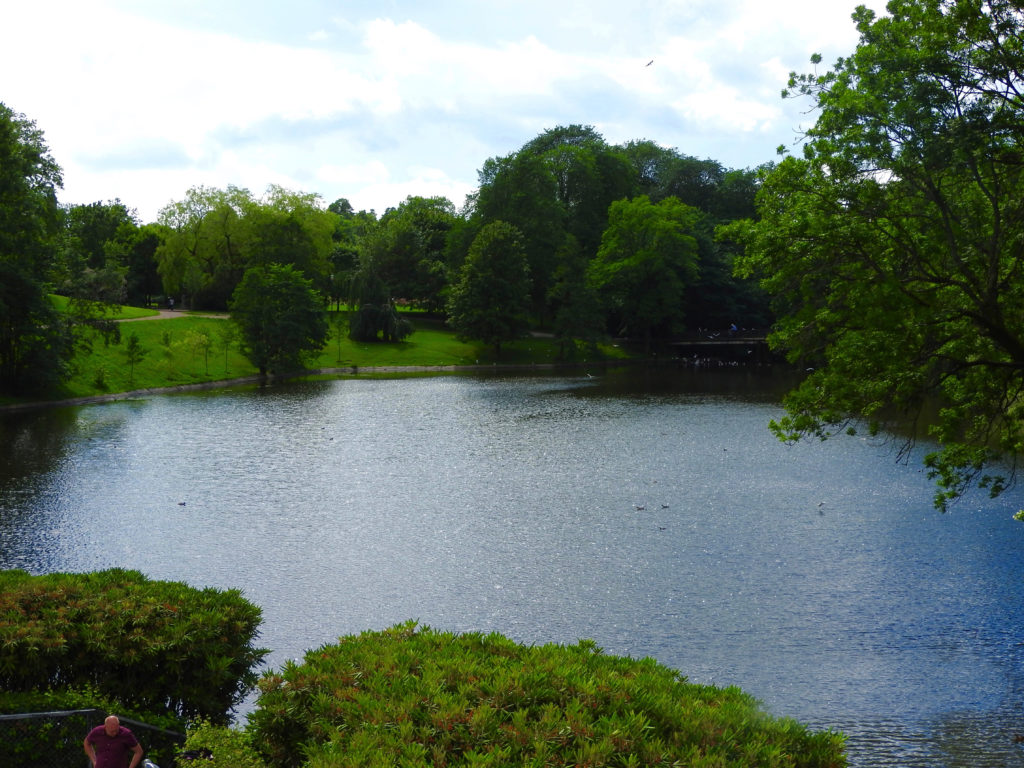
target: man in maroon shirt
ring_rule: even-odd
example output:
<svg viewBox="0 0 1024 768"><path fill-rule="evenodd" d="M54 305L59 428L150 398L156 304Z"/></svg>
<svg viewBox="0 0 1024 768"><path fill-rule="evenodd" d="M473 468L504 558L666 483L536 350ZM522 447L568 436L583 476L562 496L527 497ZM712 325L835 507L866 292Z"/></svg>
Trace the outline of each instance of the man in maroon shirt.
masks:
<svg viewBox="0 0 1024 768"><path fill-rule="evenodd" d="M86 737L83 744L85 752L94 768L137 768L142 758L143 750L133 733L128 728L121 726L117 716L110 715L106 718L103 725L93 728ZM129 752L131 756L129 763Z"/></svg>

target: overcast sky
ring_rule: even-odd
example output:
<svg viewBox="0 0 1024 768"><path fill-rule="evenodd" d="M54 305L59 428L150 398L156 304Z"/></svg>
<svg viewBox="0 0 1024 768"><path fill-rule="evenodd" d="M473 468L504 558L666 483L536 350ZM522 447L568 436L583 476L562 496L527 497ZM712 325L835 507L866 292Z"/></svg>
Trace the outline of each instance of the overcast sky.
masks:
<svg viewBox="0 0 1024 768"><path fill-rule="evenodd" d="M40 0L6 4L0 16L0 102L35 121L65 175L61 202L82 203L120 199L146 222L193 186L242 186L260 197L270 183L322 196L325 204L346 196L356 209L386 210L412 195L444 195L460 207L485 159L509 154L546 129L569 124L592 125L611 144L642 138L737 169L776 159L776 146L794 141L799 127L814 121L806 101L779 98L790 70L810 71L809 56L819 51L827 64L854 50L858 37L850 17L857 2L841 0L373 0Z"/></svg>

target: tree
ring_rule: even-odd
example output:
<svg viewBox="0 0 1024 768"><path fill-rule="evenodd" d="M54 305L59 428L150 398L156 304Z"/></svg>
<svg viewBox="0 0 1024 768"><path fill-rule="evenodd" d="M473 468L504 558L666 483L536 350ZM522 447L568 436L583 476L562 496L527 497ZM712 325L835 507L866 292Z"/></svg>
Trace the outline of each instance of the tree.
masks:
<svg viewBox="0 0 1024 768"><path fill-rule="evenodd" d="M12 261L0 258L0 393L18 395L45 389L66 376L73 348L73 342L69 327L48 297L45 284Z"/></svg>
<svg viewBox="0 0 1024 768"><path fill-rule="evenodd" d="M448 302L449 322L461 338L479 340L494 347L496 354L500 355L502 343L522 337L528 327L530 284L530 273L521 234L517 228L506 222L496 221L483 227L473 241L457 282L452 288Z"/></svg>
<svg viewBox="0 0 1024 768"><path fill-rule="evenodd" d="M362 342L382 340L388 342L401 341L413 332L412 324L406 319L400 316L391 295L389 287L379 275L377 260L378 254L371 248L366 248L360 256L361 263L352 280L349 299L349 338Z"/></svg>
<svg viewBox="0 0 1024 768"><path fill-rule="evenodd" d="M124 352L125 359L129 366L129 384L133 384L134 366L142 361L148 353L148 349L143 348L136 333L129 334L125 347Z"/></svg>
<svg viewBox="0 0 1024 768"><path fill-rule="evenodd" d="M263 198L245 212L246 222L249 229L248 240L247 266L263 263L293 264L308 278L321 293L327 294L330 288L331 263L330 257L334 248L333 236L337 226L337 214L324 209L320 197L315 194L294 192L276 185L270 185Z"/></svg>
<svg viewBox="0 0 1024 768"><path fill-rule="evenodd" d="M474 213L477 228L473 240L487 224L502 221L514 226L520 234L520 241L527 257L533 288L531 309L538 318L544 316L550 277L554 269L554 255L565 238L566 213L558 198L558 184L554 173L541 157L526 151L503 158L489 159L479 173L480 183Z"/></svg>
<svg viewBox="0 0 1024 768"><path fill-rule="evenodd" d="M61 185L61 170L50 155L42 134L31 120L0 103L0 393L15 394L36 390L59 381L66 373L74 349L69 325L49 301L60 222L56 191Z"/></svg>
<svg viewBox="0 0 1024 768"><path fill-rule="evenodd" d="M1024 379L1024 197L1020 192L1024 183L1024 19L1018 5L1002 0L891 0L886 18L860 7L853 16L861 37L856 51L822 75L791 75L789 92L811 97L819 116L807 135L802 157L788 157L766 175L757 202L761 220L734 225L728 230L744 243L746 254L737 264L742 274L755 274L774 297L780 316L770 340L792 360L816 369L785 401L787 415L772 426L781 438L827 437L862 422L873 432L898 421L922 424L930 404L940 404L939 417L926 427L939 446L924 459L938 486L935 503L941 508L976 483L996 495L1005 489L1024 447L1024 414L1020 407ZM988 469L1001 458L1011 462L1010 474Z"/></svg>
<svg viewBox="0 0 1024 768"><path fill-rule="evenodd" d="M654 331L660 327L670 327L682 320L687 284L698 276L698 246L695 232L702 216L699 210L670 197L654 205L645 195L631 200L622 200L611 205L608 222L596 259L589 266L588 277L605 302L619 318L625 332L644 338L645 349L649 351Z"/></svg>
<svg viewBox="0 0 1024 768"><path fill-rule="evenodd" d="M168 294L181 295L186 307L224 308L247 267L249 234L245 226L244 215L256 204L248 190L230 186L226 190L204 187L191 188L183 200L171 203L160 211L158 222L166 227L167 236L156 252L159 273Z"/></svg>
<svg viewBox="0 0 1024 768"><path fill-rule="evenodd" d="M330 265L328 296L340 311L340 302L347 297L347 293L358 268L359 253L363 240L379 225L373 212L362 211L355 213L347 199L340 198L328 207L328 211L335 214L335 226L332 236L332 249L328 257Z"/></svg>
<svg viewBox="0 0 1024 768"><path fill-rule="evenodd" d="M125 302L132 306L150 306L156 296L163 291L155 257L156 251L167 236L166 228L151 222L135 229L127 250L123 257L123 263L126 269Z"/></svg>
<svg viewBox="0 0 1024 768"><path fill-rule="evenodd" d="M299 367L305 354L320 351L326 342L328 334L328 325L322 297L312 286L312 282L302 276L296 268L290 265L269 264L248 269L232 296L230 307L233 321L239 326L243 353L259 370L261 376L269 372L282 373Z"/></svg>
<svg viewBox="0 0 1024 768"><path fill-rule="evenodd" d="M566 356L567 348L575 350L575 341L582 341L595 346L602 333L603 316L596 291L586 277L588 261L577 240L571 235L567 235L566 241L556 255L557 264L553 277L553 284L549 293L549 299L554 309L552 329L559 344L560 356Z"/></svg>
<svg viewBox="0 0 1024 768"><path fill-rule="evenodd" d="M444 260L447 234L455 221L454 205L444 197L427 198L410 196L396 208L387 210L380 220L379 225L363 237L359 254L359 270L372 269L386 288L387 298L401 298L432 311L443 307L443 294L448 285Z"/></svg>

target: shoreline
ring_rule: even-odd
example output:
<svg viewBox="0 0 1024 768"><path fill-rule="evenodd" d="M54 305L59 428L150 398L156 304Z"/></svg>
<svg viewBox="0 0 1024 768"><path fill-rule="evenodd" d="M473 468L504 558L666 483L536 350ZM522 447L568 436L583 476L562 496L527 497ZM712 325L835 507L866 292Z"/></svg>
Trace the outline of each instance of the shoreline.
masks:
<svg viewBox="0 0 1024 768"><path fill-rule="evenodd" d="M610 365L626 365L649 361L639 361L626 358L621 360L578 363L534 363L481 365L477 364L422 366L351 366L332 368L310 369L289 374L261 376L257 375L228 379L134 390L129 391L55 400L46 400L0 405L0 413L24 411L55 407L97 404L149 396L216 389L249 384L267 384L314 376L357 376L362 374L415 373L456 373L481 371L503 371L554 370L562 368L597 367L606 368Z"/></svg>

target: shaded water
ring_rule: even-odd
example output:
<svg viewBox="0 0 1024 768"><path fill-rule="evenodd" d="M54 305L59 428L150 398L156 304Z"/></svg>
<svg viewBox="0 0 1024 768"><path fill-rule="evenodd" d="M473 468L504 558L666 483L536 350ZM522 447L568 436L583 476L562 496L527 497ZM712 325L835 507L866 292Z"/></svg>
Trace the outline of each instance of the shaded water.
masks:
<svg viewBox="0 0 1024 768"><path fill-rule="evenodd" d="M453 377L400 380L351 380L182 395L0 417L0 568L79 571L119 566L199 586L238 587L265 612L262 644L273 649L271 667L344 634L385 627L412 618L439 629L497 631L530 644L592 638L609 653L654 657L698 682L741 686L775 714L846 732L853 766L1024 766L1024 752L1012 737L1023 730L1021 622L1024 527L1009 518L1024 502L1017 490L995 502L972 496L945 516L931 509L932 489L915 455L903 466L885 446L858 438L784 447L767 430L782 382L766 374L731 370L538 377Z"/></svg>

